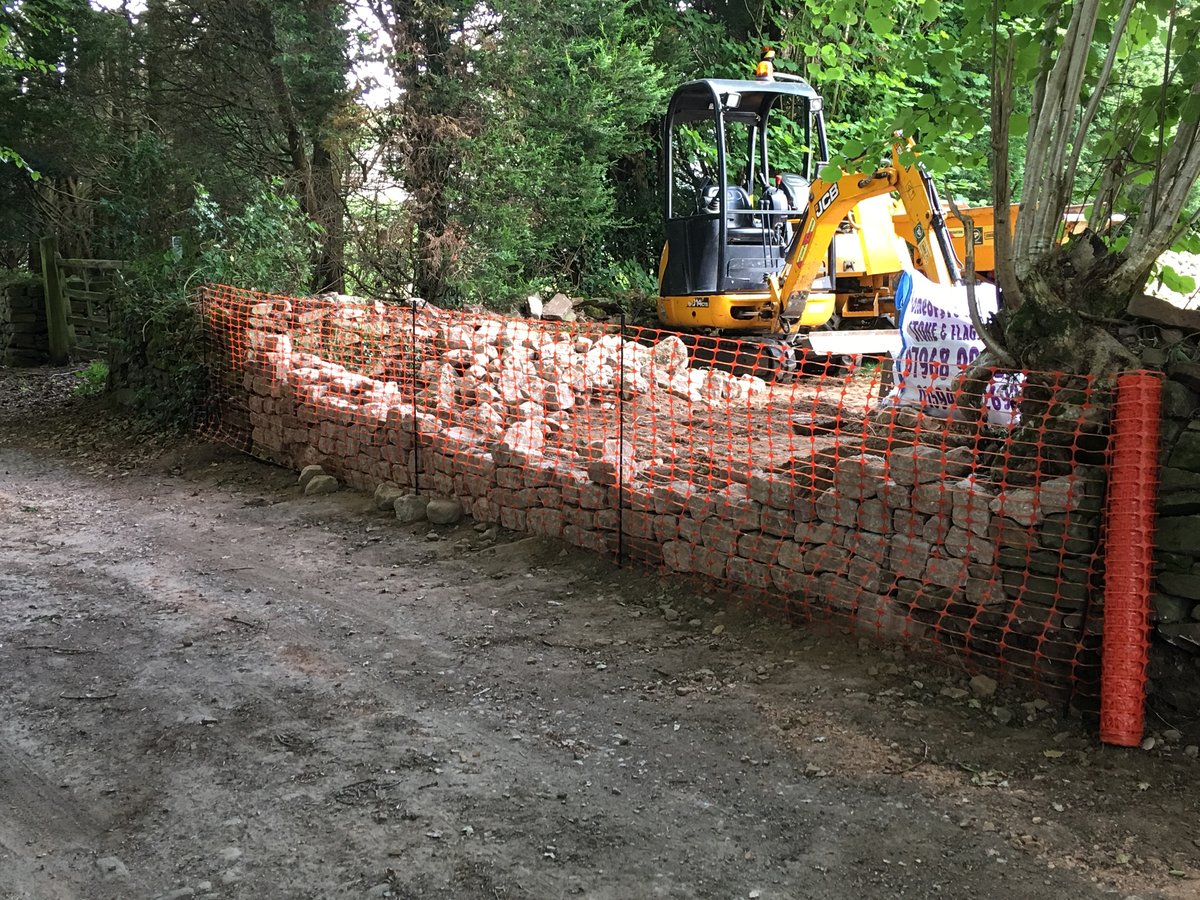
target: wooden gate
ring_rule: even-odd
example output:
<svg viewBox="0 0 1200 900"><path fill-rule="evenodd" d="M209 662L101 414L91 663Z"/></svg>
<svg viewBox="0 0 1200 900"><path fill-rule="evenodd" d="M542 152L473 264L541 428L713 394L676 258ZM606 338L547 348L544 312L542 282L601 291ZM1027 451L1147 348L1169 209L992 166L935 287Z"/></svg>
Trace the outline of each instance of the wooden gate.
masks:
<svg viewBox="0 0 1200 900"><path fill-rule="evenodd" d="M107 355L109 320L113 292L119 271L127 263L117 260L63 258L58 252L57 238L48 236L40 241L47 316L48 343L50 362L54 365L64 365L71 356L90 358Z"/></svg>

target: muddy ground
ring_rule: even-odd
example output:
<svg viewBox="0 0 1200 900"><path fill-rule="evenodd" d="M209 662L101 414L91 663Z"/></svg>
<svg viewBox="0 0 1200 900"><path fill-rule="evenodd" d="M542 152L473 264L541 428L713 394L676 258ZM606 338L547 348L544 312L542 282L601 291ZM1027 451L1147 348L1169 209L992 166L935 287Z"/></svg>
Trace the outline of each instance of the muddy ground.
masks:
<svg viewBox="0 0 1200 900"><path fill-rule="evenodd" d="M551 543L508 534L483 549L470 525L448 530L404 529L355 492L305 499L292 474L197 440L149 438L97 401L77 400L69 371L0 372L0 897L9 898L595 898L1197 897L1200 893L1200 762L1187 754L1195 723L1149 723L1161 738L1152 751L1101 748L1089 727L1013 693L976 701L963 675L845 637L792 630L703 592ZM1001 726L994 706L1014 714Z"/></svg>

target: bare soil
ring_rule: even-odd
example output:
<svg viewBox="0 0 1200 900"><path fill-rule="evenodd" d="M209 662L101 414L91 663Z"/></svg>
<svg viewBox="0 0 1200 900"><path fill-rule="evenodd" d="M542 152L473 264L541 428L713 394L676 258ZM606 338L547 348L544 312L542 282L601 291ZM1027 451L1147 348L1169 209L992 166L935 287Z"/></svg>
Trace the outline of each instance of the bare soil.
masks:
<svg viewBox="0 0 1200 900"><path fill-rule="evenodd" d="M1200 892L1200 762L1183 752L1194 733L1134 751L1101 747L1088 726L1009 695L973 702L964 676L850 637L798 631L697 589L549 542L508 534L484 548L472 527L405 529L354 491L305 499L291 474L204 442L150 437L99 404L75 399L69 370L0 371L0 898L32 898L595 898L1196 897ZM999 724L994 707L1014 714L1011 725Z"/></svg>

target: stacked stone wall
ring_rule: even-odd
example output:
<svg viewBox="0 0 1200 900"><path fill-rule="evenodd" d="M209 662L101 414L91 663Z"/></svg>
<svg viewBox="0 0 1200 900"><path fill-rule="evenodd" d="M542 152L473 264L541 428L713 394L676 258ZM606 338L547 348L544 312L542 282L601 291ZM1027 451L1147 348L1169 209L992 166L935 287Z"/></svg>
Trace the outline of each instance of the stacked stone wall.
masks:
<svg viewBox="0 0 1200 900"><path fill-rule="evenodd" d="M0 364L16 367L41 365L46 362L48 355L48 343L44 291L41 281L36 279L24 279L0 285Z"/></svg>

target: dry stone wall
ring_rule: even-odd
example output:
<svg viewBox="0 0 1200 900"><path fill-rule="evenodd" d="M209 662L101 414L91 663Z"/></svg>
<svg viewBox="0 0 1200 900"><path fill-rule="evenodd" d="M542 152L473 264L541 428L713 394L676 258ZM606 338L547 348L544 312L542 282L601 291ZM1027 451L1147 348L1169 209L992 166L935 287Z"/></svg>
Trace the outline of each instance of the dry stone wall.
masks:
<svg viewBox="0 0 1200 900"><path fill-rule="evenodd" d="M910 411L878 411L861 418L862 427L821 442L786 434L786 453L756 454L761 436L749 428L740 464L712 466L660 438L667 427L695 434L721 417L737 418L770 388L757 379L692 368L683 344L669 335L651 346L616 335L540 329L525 322L401 312L385 336L371 307L333 299L334 315L376 341L347 353L367 375L315 354L317 332L330 344L329 309L317 317L312 306L278 299L249 305L235 317L239 331L215 342L230 355L224 384L244 399L253 452L296 469L316 463L343 481L368 491L384 484L458 500L474 519L604 553L618 552L664 569L728 583L802 621L825 621L967 657L977 666L1064 692L1095 680L1100 626L1097 607L1103 578L1099 525L1105 487L1103 468L1071 463L1072 435L1035 438L1031 424L1018 440L1047 446L1043 458L1013 460L1011 485L1003 453L980 454L981 433L938 425L922 431L921 417ZM663 398L672 419L638 440L638 397ZM989 447L1017 446L1017 438L991 436Z"/></svg>
<svg viewBox="0 0 1200 900"><path fill-rule="evenodd" d="M48 357L47 329L44 293L40 279L26 279L11 282L0 288L0 364L7 366L32 366L44 364Z"/></svg>
<svg viewBox="0 0 1200 900"><path fill-rule="evenodd" d="M1181 359L1166 366L1167 376L1162 396L1163 427L1155 563L1155 592L1151 599L1156 637L1151 656L1152 691L1168 706L1193 718L1200 713L1200 417L1200 364Z"/></svg>

